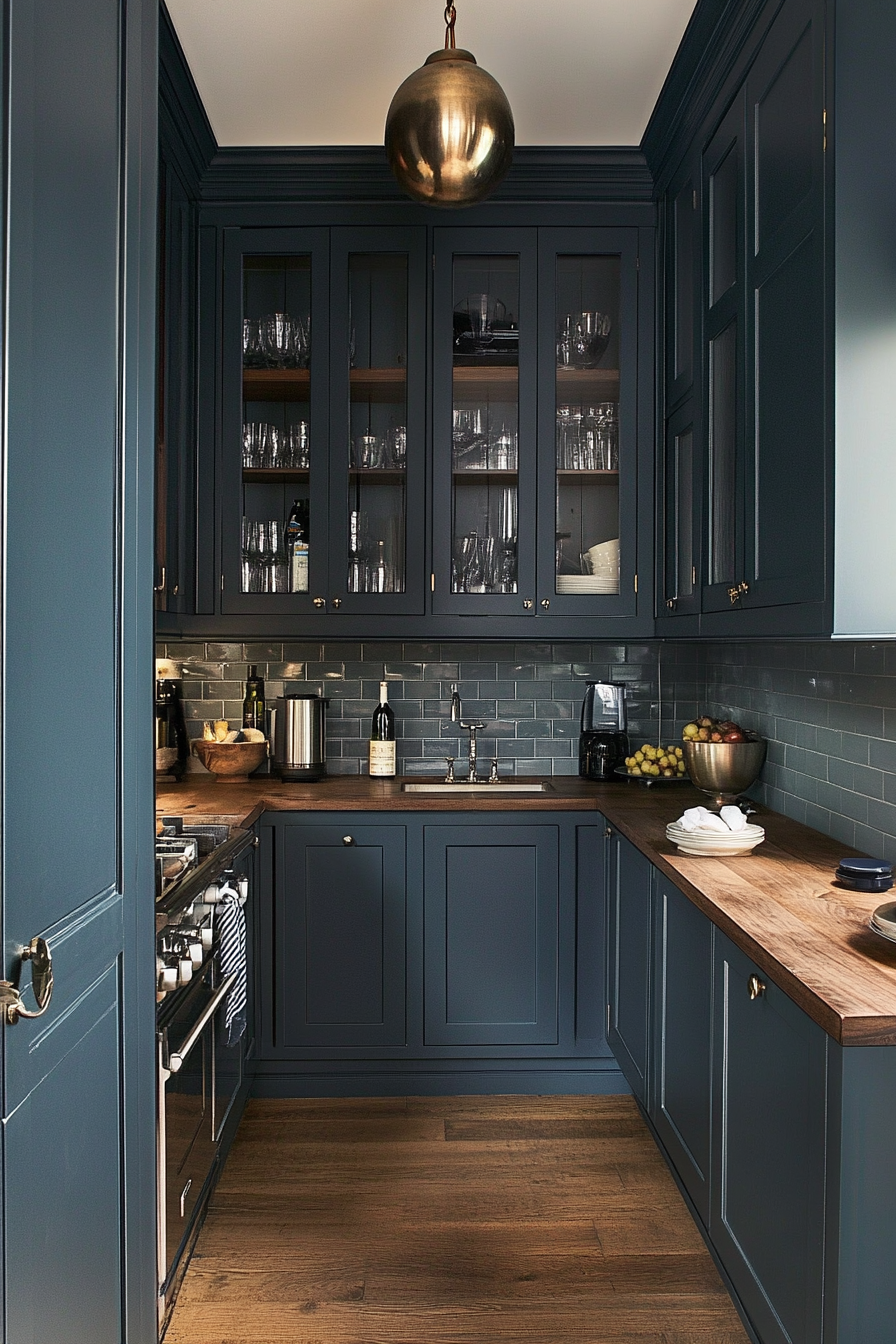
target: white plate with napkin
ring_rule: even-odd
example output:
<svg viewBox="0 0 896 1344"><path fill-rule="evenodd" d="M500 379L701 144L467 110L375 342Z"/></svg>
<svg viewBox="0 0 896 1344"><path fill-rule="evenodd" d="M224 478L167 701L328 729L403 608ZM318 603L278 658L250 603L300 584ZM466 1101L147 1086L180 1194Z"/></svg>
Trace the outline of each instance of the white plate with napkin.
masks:
<svg viewBox="0 0 896 1344"><path fill-rule="evenodd" d="M666 836L681 852L693 855L728 857L748 854L766 838L763 827L749 823L741 810L732 804L715 813L702 806L686 809L681 818L667 825Z"/></svg>

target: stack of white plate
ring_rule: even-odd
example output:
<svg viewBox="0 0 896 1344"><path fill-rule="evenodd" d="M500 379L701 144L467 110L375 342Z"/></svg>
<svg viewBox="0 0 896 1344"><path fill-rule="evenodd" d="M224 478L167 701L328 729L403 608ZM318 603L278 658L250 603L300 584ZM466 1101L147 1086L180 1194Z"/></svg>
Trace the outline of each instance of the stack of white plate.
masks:
<svg viewBox="0 0 896 1344"><path fill-rule="evenodd" d="M619 582L617 577L593 575L558 575L556 581L556 590L558 594L580 594L584 593L599 594L617 594L619 590Z"/></svg>
<svg viewBox="0 0 896 1344"><path fill-rule="evenodd" d="M892 941L896 942L896 902L890 901L876 908L870 916L869 923L873 931Z"/></svg>
<svg viewBox="0 0 896 1344"><path fill-rule="evenodd" d="M667 825L666 836L681 852L694 855L729 857L748 854L765 839L765 832L761 826L749 824L741 831L725 833L713 831L687 831L676 822Z"/></svg>

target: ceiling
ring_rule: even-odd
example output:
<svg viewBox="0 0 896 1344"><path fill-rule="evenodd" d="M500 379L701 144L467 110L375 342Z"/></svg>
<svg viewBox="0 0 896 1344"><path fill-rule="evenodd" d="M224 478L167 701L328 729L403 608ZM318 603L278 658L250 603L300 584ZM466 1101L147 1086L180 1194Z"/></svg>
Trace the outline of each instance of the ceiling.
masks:
<svg viewBox="0 0 896 1344"><path fill-rule="evenodd" d="M443 0L167 0L167 4L219 146L317 146L382 144L385 115L396 87L444 41ZM696 0L457 0L456 38L502 84L514 111L517 144L543 146L631 146L639 143Z"/></svg>

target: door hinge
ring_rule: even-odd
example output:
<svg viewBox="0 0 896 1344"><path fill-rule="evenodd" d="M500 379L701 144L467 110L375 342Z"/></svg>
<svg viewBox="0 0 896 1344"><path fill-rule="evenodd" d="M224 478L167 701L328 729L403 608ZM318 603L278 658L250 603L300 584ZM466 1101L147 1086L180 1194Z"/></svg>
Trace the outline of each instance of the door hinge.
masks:
<svg viewBox="0 0 896 1344"><path fill-rule="evenodd" d="M697 211L697 192L695 187L692 192L692 206L693 210Z"/></svg>
<svg viewBox="0 0 896 1344"><path fill-rule="evenodd" d="M827 136L826 132L827 118L827 113L826 109L823 109L823 153L826 152L827 144Z"/></svg>
<svg viewBox="0 0 896 1344"><path fill-rule="evenodd" d="M436 268L436 255L434 252L432 255L432 268L434 272Z"/></svg>
<svg viewBox="0 0 896 1344"><path fill-rule="evenodd" d="M633 581L634 585L634 591L637 595L638 589L638 574L635 572Z"/></svg>
<svg viewBox="0 0 896 1344"><path fill-rule="evenodd" d="M697 576L696 567L695 564L692 568L692 587L696 588L696 582Z"/></svg>
<svg viewBox="0 0 896 1344"><path fill-rule="evenodd" d="M606 1025L607 1033L609 1034L611 1027L611 1005L608 1000L606 1007Z"/></svg>
<svg viewBox="0 0 896 1344"><path fill-rule="evenodd" d="M435 574L433 571L431 574L431 591L435 593L435 588L436 584L435 579Z"/></svg>
<svg viewBox="0 0 896 1344"><path fill-rule="evenodd" d="M220 578L220 589L223 594L225 587L225 576L222 571Z"/></svg>

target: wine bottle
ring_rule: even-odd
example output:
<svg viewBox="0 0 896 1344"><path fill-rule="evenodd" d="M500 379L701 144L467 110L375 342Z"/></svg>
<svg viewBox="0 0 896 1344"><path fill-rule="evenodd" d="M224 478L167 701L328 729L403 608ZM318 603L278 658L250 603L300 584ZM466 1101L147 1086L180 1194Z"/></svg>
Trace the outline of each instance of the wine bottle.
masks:
<svg viewBox="0 0 896 1344"><path fill-rule="evenodd" d="M305 500L295 499L286 527L286 547L289 564L289 591L294 592L309 592L309 545L308 506Z"/></svg>
<svg viewBox="0 0 896 1344"><path fill-rule="evenodd" d="M371 777L386 778L394 778L396 771L396 754L394 720L394 713L388 703L387 690L387 682L383 680L380 684L380 702L373 715L369 748L369 773Z"/></svg>
<svg viewBox="0 0 896 1344"><path fill-rule="evenodd" d="M265 716L264 679L257 676L257 665L249 665L245 696L243 703L243 713L242 724L243 728L253 728L265 732Z"/></svg>

